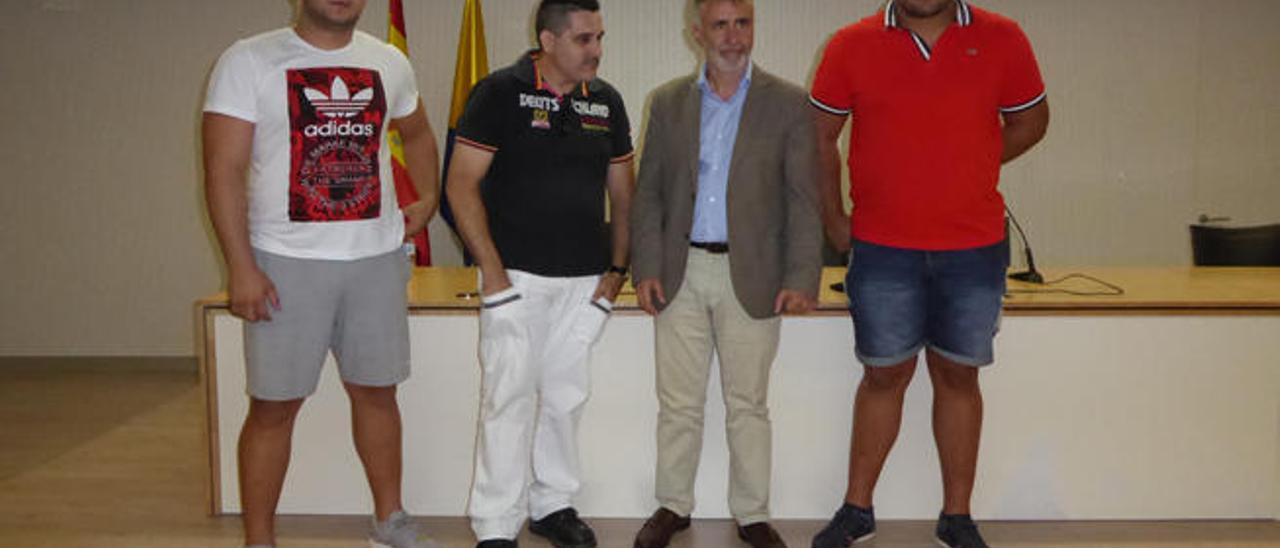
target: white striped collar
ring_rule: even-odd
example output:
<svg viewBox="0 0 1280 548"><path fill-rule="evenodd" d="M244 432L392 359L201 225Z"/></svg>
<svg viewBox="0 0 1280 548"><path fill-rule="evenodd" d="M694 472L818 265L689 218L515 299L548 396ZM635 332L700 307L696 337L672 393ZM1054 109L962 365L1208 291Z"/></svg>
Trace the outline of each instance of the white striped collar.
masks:
<svg viewBox="0 0 1280 548"><path fill-rule="evenodd" d="M972 24L972 12L968 4L965 0L955 0L958 9L956 11L956 22L962 27L966 27ZM896 7L894 0L890 0L885 7L884 12L884 24L886 28L894 28L898 27L898 17Z"/></svg>

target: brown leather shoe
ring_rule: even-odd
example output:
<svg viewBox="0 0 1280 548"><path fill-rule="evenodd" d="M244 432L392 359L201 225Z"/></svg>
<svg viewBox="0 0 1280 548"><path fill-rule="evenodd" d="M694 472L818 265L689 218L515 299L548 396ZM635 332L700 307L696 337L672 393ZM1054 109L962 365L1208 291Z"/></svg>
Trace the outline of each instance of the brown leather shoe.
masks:
<svg viewBox="0 0 1280 548"><path fill-rule="evenodd" d="M754 548L787 548L777 531L767 522L758 522L745 526L740 526L737 528L739 538L750 545Z"/></svg>
<svg viewBox="0 0 1280 548"><path fill-rule="evenodd" d="M634 543L634 548L664 548L669 544L672 537L675 533L690 527L690 517L682 517L665 508L659 508L645 523L636 536Z"/></svg>

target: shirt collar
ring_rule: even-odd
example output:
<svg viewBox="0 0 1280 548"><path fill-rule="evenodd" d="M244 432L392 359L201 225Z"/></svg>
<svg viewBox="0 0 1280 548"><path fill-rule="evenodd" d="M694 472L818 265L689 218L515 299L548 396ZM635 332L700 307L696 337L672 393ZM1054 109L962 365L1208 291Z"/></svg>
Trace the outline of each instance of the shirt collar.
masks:
<svg viewBox="0 0 1280 548"><path fill-rule="evenodd" d="M705 63L699 67L697 85L703 92L710 93L714 93L709 84L706 74L706 66ZM746 88L750 86L752 80L754 63L748 62L746 71L744 73L735 94L739 93Z"/></svg>
<svg viewBox="0 0 1280 548"><path fill-rule="evenodd" d="M966 27L972 24L972 12L968 4L965 0L955 0L957 6L956 15L956 21L959 26ZM884 26L887 28L897 28L899 25L896 7L894 0L890 0L884 10Z"/></svg>
<svg viewBox="0 0 1280 548"><path fill-rule="evenodd" d="M538 67L536 61L542 55L539 50L534 49L527 52L517 61L517 69L516 73L519 78L527 83L532 84L537 91L546 91L560 98L560 94L557 91L546 84ZM579 87L582 97L589 97L591 86L589 82L582 82Z"/></svg>

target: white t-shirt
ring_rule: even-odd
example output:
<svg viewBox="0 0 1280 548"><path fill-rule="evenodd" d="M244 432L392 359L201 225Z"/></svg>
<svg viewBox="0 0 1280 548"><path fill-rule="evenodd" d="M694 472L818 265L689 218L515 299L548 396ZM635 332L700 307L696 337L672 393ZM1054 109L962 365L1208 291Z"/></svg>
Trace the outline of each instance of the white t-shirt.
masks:
<svg viewBox="0 0 1280 548"><path fill-rule="evenodd" d="M320 50L301 39L291 27L240 40L222 54L210 79L204 110L254 123L252 159L248 185L248 216L251 245L260 250L289 257L334 260L353 260L390 252L401 246L404 234L403 217L397 204L387 132L389 120L409 116L417 109L418 93L414 74L408 59L398 50L362 32L356 32L351 43L338 50Z"/></svg>

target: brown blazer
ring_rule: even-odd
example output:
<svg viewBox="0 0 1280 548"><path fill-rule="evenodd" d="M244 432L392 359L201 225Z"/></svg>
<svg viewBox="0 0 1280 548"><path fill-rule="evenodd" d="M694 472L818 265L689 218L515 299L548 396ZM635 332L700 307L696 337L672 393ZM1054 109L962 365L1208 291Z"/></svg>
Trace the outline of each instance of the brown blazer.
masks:
<svg viewBox="0 0 1280 548"><path fill-rule="evenodd" d="M779 289L788 288L816 296L820 279L823 236L818 208L817 171L815 137L805 91L754 66L731 161L727 195L727 210L731 277L737 298L752 318L774 317L774 302ZM684 278L697 189L700 144L701 96L696 74L671 81L654 91L640 163L637 187L631 210L631 248L634 281L659 278L668 300L675 298Z"/></svg>

